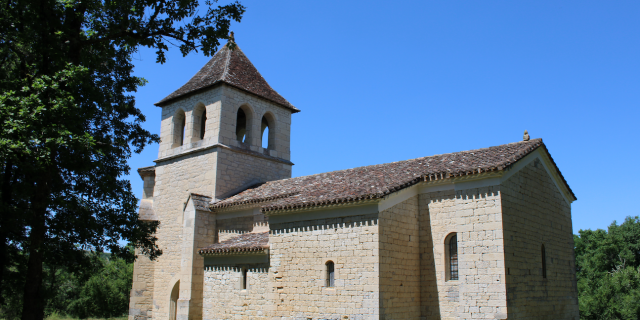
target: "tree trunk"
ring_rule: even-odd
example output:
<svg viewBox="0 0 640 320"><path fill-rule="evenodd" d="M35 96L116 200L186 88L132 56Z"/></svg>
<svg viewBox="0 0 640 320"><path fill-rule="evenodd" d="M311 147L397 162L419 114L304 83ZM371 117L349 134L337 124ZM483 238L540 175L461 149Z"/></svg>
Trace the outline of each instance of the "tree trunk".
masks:
<svg viewBox="0 0 640 320"><path fill-rule="evenodd" d="M44 248L43 244L46 236L46 218L49 194L46 179L42 179L45 181L39 181L36 190L37 190L31 202L32 206L31 228L29 238L29 242L27 271L24 292L22 320L42 320L44 317L44 298L42 290Z"/></svg>
<svg viewBox="0 0 640 320"><path fill-rule="evenodd" d="M0 291L3 287L4 279L3 277L5 268L7 268L7 263L9 259L7 249L7 242L6 221L8 220L6 216L9 212L11 197L11 176L13 165L11 160L8 160L5 164L5 170L2 183L2 195L0 207ZM0 294L0 305L4 305L4 296Z"/></svg>

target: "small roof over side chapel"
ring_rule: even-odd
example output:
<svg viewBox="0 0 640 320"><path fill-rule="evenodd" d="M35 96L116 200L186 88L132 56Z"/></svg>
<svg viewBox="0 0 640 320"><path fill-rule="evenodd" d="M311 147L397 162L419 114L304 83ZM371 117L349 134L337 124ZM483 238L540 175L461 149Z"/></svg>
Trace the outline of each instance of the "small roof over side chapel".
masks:
<svg viewBox="0 0 640 320"><path fill-rule="evenodd" d="M271 87L237 45L235 45L233 50L229 48L229 42L219 50L205 66L201 69L184 85L154 105L158 106L162 106L172 101L207 88L224 83L241 90L255 95L270 101L286 108L295 113L300 111Z"/></svg>

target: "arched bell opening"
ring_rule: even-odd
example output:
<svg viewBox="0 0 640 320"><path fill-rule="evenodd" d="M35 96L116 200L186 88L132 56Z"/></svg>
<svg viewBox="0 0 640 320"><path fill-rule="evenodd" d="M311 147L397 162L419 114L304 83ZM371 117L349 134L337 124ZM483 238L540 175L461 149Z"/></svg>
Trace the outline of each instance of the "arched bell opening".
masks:
<svg viewBox="0 0 640 320"><path fill-rule="evenodd" d="M240 107L237 112L236 123L236 137L238 141L242 143L252 145L252 132L253 112L249 105L244 104Z"/></svg>
<svg viewBox="0 0 640 320"><path fill-rule="evenodd" d="M193 141L203 140L206 132L206 121L207 119L206 108L203 103L198 103L194 109L192 113L193 121L192 120L193 126L193 133L192 135Z"/></svg>
<svg viewBox="0 0 640 320"><path fill-rule="evenodd" d="M183 145L185 140L185 136L186 120L184 111L182 109L178 109L174 115L172 119L173 126L172 137L173 138L172 147L178 147Z"/></svg>
<svg viewBox="0 0 640 320"><path fill-rule="evenodd" d="M262 117L261 126L261 144L262 148L270 150L276 150L275 141L276 132L275 123L275 119L273 115L269 112Z"/></svg>

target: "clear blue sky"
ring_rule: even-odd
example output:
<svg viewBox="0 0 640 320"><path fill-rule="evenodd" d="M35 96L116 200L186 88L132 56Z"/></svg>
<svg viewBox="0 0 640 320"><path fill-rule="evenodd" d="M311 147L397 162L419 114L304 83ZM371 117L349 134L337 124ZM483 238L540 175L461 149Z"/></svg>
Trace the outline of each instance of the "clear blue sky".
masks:
<svg viewBox="0 0 640 320"><path fill-rule="evenodd" d="M637 202L640 174L636 162L639 156L640 136L637 128L640 115L640 1L416 1L390 2L362 1L286 1L244 0L247 11L241 23L233 25L237 43L273 88L303 112L293 114L291 146L294 176L298 176L497 145L521 140L525 128L535 138L542 138L578 199L572 206L574 230L605 228L614 220L621 222L627 215L640 215ZM161 110L152 105L189 80L209 59L200 53L183 57L174 49L165 65L156 64L154 52L142 49L135 57L136 74L150 81L136 93L137 105L147 117L146 129L159 134ZM142 193L142 182L134 169L154 164L159 146L153 145L130 159L132 187L139 198Z"/></svg>

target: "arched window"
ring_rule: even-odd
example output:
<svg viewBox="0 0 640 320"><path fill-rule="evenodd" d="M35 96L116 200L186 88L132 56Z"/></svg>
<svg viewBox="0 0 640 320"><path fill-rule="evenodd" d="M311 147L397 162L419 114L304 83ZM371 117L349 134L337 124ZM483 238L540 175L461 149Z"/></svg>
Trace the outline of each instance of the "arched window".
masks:
<svg viewBox="0 0 640 320"><path fill-rule="evenodd" d="M246 114L242 108L239 108L238 111L237 115L236 128L236 132L237 140L244 143L248 142L246 138L247 138L247 118Z"/></svg>
<svg viewBox="0 0 640 320"><path fill-rule="evenodd" d="M543 278L547 278L546 259L546 253L544 244L543 243L541 247L542 265L542 274Z"/></svg>
<svg viewBox="0 0 640 320"><path fill-rule="evenodd" d="M206 129L206 122L207 118L206 109L204 109L200 117L200 138L201 140L204 138Z"/></svg>
<svg viewBox="0 0 640 320"><path fill-rule="evenodd" d="M176 320L177 316L177 303L179 296L179 286L180 282L178 280L171 291L170 300L169 320Z"/></svg>
<svg viewBox="0 0 640 320"><path fill-rule="evenodd" d="M263 117L261 123L261 141L262 139L261 145L264 149L275 150L275 130L274 123L275 125L275 120L274 116L270 113L266 113Z"/></svg>
<svg viewBox="0 0 640 320"><path fill-rule="evenodd" d="M206 109L205 105L201 102L197 103L192 112L191 129L190 137L193 142L203 139L206 131L206 122L207 118Z"/></svg>
<svg viewBox="0 0 640 320"><path fill-rule="evenodd" d="M261 126L261 130L262 134L261 135L262 139L262 143L261 144L262 148L267 149L269 148L269 141L268 137L269 133L269 128L268 123L265 118L266 117L263 117Z"/></svg>
<svg viewBox="0 0 640 320"><path fill-rule="evenodd" d="M327 261L325 265L326 273L326 281L325 283L326 287L334 287L335 285L335 277L334 262L332 261Z"/></svg>
<svg viewBox="0 0 640 320"><path fill-rule="evenodd" d="M242 268L242 289L247 289L247 278L248 272L247 268Z"/></svg>
<svg viewBox="0 0 640 320"><path fill-rule="evenodd" d="M445 259L446 257L446 280L459 280L458 267L458 253L457 234L453 233L447 237L445 242L446 252Z"/></svg>
<svg viewBox="0 0 640 320"><path fill-rule="evenodd" d="M172 147L178 147L183 145L185 137L185 115L184 110L178 109L172 119L173 125L173 130L172 134L173 136L173 140Z"/></svg>

